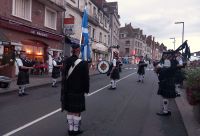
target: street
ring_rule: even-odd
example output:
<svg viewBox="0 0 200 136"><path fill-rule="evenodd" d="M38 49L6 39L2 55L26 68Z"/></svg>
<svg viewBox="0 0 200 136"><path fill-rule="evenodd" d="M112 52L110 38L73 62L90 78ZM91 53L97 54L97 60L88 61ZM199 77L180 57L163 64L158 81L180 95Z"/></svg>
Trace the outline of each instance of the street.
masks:
<svg viewBox="0 0 200 136"><path fill-rule="evenodd" d="M161 98L157 95L158 81L156 75L152 69L147 69L146 72L144 83L137 83L137 70L132 65L130 67L122 70L121 77L117 84L117 90L109 90L110 79L105 75L95 75L90 77L90 93L86 98L86 110L82 115L82 123L81 127L84 132L81 136L188 136L181 117L174 100L169 101L172 113L172 116L164 117L157 116L156 114L160 109ZM0 135L10 136L8 135L19 136L68 136L67 131L67 127L66 112L60 112L60 84L59 87L55 89L50 86L41 87L28 90L29 95L24 97L18 97L17 92L0 95Z"/></svg>

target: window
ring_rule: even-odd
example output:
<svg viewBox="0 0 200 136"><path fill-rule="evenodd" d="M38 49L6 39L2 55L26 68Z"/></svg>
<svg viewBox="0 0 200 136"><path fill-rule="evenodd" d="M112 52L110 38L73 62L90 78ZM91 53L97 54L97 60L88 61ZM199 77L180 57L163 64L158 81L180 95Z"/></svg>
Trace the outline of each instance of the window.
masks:
<svg viewBox="0 0 200 136"><path fill-rule="evenodd" d="M45 26L52 29L56 30L57 15L57 12L51 9L46 7L45 10Z"/></svg>
<svg viewBox="0 0 200 136"><path fill-rule="evenodd" d="M32 5L32 0L13 0L13 4L12 15L13 15L20 18L30 21L31 21L31 17Z"/></svg>
<svg viewBox="0 0 200 136"><path fill-rule="evenodd" d="M95 39L95 29L93 28L92 38Z"/></svg>
<svg viewBox="0 0 200 136"><path fill-rule="evenodd" d="M129 48L125 48L125 54L129 54Z"/></svg>
<svg viewBox="0 0 200 136"><path fill-rule="evenodd" d="M91 26L88 25L88 29L89 37L91 37Z"/></svg>
<svg viewBox="0 0 200 136"><path fill-rule="evenodd" d="M99 38L99 42L103 43L102 42L102 33L100 31Z"/></svg>
<svg viewBox="0 0 200 136"><path fill-rule="evenodd" d="M128 41L124 42L129 45L130 43L129 39Z"/></svg>

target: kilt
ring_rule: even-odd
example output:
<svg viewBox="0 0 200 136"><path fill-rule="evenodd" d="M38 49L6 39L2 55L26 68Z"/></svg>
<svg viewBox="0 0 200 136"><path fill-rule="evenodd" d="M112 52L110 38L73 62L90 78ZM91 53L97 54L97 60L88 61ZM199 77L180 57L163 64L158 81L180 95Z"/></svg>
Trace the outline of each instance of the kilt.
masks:
<svg viewBox="0 0 200 136"><path fill-rule="evenodd" d="M115 80L120 78L119 71L118 67L117 69L116 67L112 72L110 76L111 79Z"/></svg>
<svg viewBox="0 0 200 136"><path fill-rule="evenodd" d="M144 67L140 68L139 68L137 72L139 75L144 75L145 73Z"/></svg>
<svg viewBox="0 0 200 136"><path fill-rule="evenodd" d="M177 84L181 84L185 78L185 74L184 74L183 70L180 69L176 71L175 76L175 83Z"/></svg>
<svg viewBox="0 0 200 136"><path fill-rule="evenodd" d="M175 98L176 97L175 84L174 79L172 78L168 78L164 80L162 80L159 82L159 86L157 94L160 95L165 98Z"/></svg>
<svg viewBox="0 0 200 136"><path fill-rule="evenodd" d="M61 73L59 68L53 68L52 74L52 78L59 78L60 77L60 73Z"/></svg>
<svg viewBox="0 0 200 136"><path fill-rule="evenodd" d="M18 75L17 84L18 85L22 85L29 84L29 73L25 71L19 71Z"/></svg>
<svg viewBox="0 0 200 136"><path fill-rule="evenodd" d="M85 97L83 93L68 93L64 96L64 100L62 102L62 108L67 111L70 112L77 113L85 111Z"/></svg>

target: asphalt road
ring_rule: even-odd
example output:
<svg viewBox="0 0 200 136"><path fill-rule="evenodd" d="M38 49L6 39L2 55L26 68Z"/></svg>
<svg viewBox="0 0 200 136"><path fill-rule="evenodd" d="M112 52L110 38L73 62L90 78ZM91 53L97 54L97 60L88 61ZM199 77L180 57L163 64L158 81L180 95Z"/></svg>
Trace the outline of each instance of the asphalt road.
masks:
<svg viewBox="0 0 200 136"><path fill-rule="evenodd" d="M121 78L118 82L117 90L108 90L109 78L105 75L97 75L91 77L91 82L90 93L86 99L86 111L82 115L82 124L81 128L85 131L81 136L187 136L187 133L183 124L181 117L174 100L169 101L172 113L172 116L168 117L161 117L156 115L156 112L159 111L161 99L157 94L157 78L152 70L146 70L145 80L144 83L137 83L137 78L136 69L129 67L131 68L124 69L121 74ZM36 88L27 91L30 95L23 97L18 97L16 92L3 95L0 95L0 135L10 136L8 135L19 136L67 136L67 131L66 112L60 112L60 87L56 88L51 88L49 85L44 87Z"/></svg>

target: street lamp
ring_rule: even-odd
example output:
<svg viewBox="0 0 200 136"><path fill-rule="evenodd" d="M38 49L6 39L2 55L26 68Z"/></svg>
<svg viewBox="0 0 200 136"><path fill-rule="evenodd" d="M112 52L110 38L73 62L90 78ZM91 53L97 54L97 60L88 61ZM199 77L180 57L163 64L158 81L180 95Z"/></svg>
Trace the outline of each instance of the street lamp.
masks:
<svg viewBox="0 0 200 136"><path fill-rule="evenodd" d="M184 22L175 22L175 24L183 24L182 35L182 45L184 41Z"/></svg>
<svg viewBox="0 0 200 136"><path fill-rule="evenodd" d="M175 49L175 37L169 39L173 39L174 41L173 40L174 46L174 51Z"/></svg>

